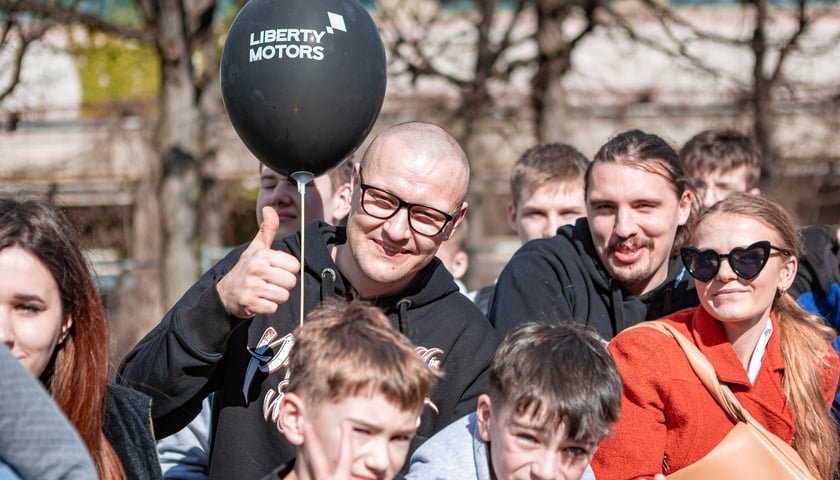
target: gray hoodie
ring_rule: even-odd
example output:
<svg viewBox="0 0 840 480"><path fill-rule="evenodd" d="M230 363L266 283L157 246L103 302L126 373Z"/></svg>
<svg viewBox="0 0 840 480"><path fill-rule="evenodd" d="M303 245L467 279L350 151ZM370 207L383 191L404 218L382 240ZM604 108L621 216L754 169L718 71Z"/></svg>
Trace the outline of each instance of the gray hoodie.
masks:
<svg viewBox="0 0 840 480"><path fill-rule="evenodd" d="M489 466L487 444L479 436L476 425L476 414L474 412L457 420L433 436L421 445L410 458L410 468L405 480L491 480ZM588 465L580 480L595 480L594 474Z"/></svg>

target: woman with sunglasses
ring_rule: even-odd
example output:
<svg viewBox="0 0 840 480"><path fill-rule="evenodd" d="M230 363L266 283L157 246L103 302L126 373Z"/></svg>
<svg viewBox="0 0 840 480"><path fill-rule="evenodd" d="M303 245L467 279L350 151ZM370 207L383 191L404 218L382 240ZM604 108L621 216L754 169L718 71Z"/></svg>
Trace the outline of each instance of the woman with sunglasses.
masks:
<svg viewBox="0 0 840 480"><path fill-rule="evenodd" d="M796 226L788 213L775 203L757 195L733 194L704 212L694 225L691 246L682 247L681 256L688 271L694 278L701 306L675 313L663 319L693 341L713 365L722 384L728 385L742 405L766 428L796 449L816 479L832 479L838 462L838 437L829 409L840 376L840 363L830 344L836 334L818 318L802 310L787 292L796 274L799 251ZM658 473L670 474L701 459L724 438L735 425L694 373L677 341L653 329L637 328L620 333L609 345L625 383L620 418L613 437L604 441L591 463L598 480L650 477Z"/></svg>

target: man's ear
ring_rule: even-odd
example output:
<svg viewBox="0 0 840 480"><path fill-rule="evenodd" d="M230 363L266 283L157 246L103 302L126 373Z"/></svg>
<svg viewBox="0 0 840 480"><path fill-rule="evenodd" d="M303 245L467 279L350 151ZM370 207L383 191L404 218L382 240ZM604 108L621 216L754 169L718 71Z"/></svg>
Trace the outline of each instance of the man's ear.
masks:
<svg viewBox="0 0 840 480"><path fill-rule="evenodd" d="M466 213L468 209L468 202L464 201L461 208L459 212L453 220L453 227L452 232L459 225L465 217Z"/></svg>
<svg viewBox="0 0 840 480"><path fill-rule="evenodd" d="M302 446L304 442L303 425L305 418L305 406L301 398L296 393L286 393L283 397L280 404L278 424L288 441L293 445L297 447Z"/></svg>
<svg viewBox="0 0 840 480"><path fill-rule="evenodd" d="M461 223L465 216L467 211L468 203L464 201L460 210L450 223L451 227L447 227L444 231L446 232L441 241L446 241L450 239L454 234L456 230Z"/></svg>
<svg viewBox="0 0 840 480"><path fill-rule="evenodd" d="M481 394L478 400L476 412L476 421L479 437L485 442L490 442L491 438L490 432L491 418L491 408L492 406L490 397L486 394Z"/></svg>
<svg viewBox="0 0 840 480"><path fill-rule="evenodd" d="M679 216L677 224L681 226L686 224L689 218L692 211L692 205L694 201L694 196L690 189L686 189L683 193L680 199L678 207L679 209Z"/></svg>
<svg viewBox="0 0 840 480"><path fill-rule="evenodd" d="M331 200L332 204L332 215L331 224L338 225L345 220L350 210L352 189L350 183L342 183L334 192Z"/></svg>
<svg viewBox="0 0 840 480"><path fill-rule="evenodd" d="M517 217L516 210L516 206L510 201L507 206L507 222L510 227L514 232L518 233Z"/></svg>

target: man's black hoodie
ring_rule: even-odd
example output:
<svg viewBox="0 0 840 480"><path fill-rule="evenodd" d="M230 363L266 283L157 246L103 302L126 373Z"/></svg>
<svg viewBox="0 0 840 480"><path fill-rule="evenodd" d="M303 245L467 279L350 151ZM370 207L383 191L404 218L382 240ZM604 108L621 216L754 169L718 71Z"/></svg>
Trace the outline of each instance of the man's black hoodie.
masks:
<svg viewBox="0 0 840 480"><path fill-rule="evenodd" d="M625 328L644 320L655 319L678 310L699 305L693 282L678 256L670 259L668 277L661 285L638 298L629 292L607 273L600 261L592 241L587 219L582 217L575 224L561 227L553 238L535 239L524 244L512 257L499 276L490 315L491 321L501 336L526 321L573 320L594 327L607 341Z"/></svg>
<svg viewBox="0 0 840 480"><path fill-rule="evenodd" d="M216 282L233 267L246 246L241 246L225 257L188 290L157 326L128 354L121 368L121 381L145 392L153 397L152 413L156 435L160 438L180 430L200 411L202 399L215 391L210 478L262 478L277 466L294 458L295 450L284 438L277 425L279 401L283 394L287 357L292 344L291 333L299 323L300 301L300 282L274 315L242 320L227 314L215 287ZM418 437L428 437L456 419L474 410L478 395L486 390L488 365L498 343L495 332L480 311L460 293L451 276L436 257L418 273L417 279L396 296L371 300L385 311L393 326L408 337L428 364L445 372L436 385L422 414ZM316 222L306 228L305 275L305 312L309 312L326 299L353 297L352 288L339 271L330 254L331 246L347 242L345 228ZM273 248L289 252L300 258L300 237L298 233L274 242Z"/></svg>

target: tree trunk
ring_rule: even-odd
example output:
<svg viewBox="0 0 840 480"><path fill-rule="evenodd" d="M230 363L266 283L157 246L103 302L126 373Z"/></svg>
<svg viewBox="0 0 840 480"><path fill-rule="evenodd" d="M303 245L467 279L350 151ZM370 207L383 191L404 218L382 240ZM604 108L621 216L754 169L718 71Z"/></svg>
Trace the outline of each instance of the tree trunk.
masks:
<svg viewBox="0 0 840 480"><path fill-rule="evenodd" d="M190 52L186 35L188 21L176 0L166 0L159 3L158 30L157 40L162 64L162 80L160 96L160 115L157 133L157 144L162 164L159 192L162 241L162 274L163 298L165 308L170 308L196 280L199 273L197 212L200 193L199 167L198 163L201 153L200 139L202 118L199 111L197 95L193 80Z"/></svg>
<svg viewBox="0 0 840 480"><path fill-rule="evenodd" d="M223 231L224 213L222 208L227 187L219 178L218 152L220 147L220 126L228 121L225 115L221 98L220 71L220 59L218 50L217 39L210 28L205 28L199 37L197 50L206 65L200 82L199 101L202 123L201 139L202 149L199 165L201 174L200 227L200 242L203 247L224 247Z"/></svg>
<svg viewBox="0 0 840 480"><path fill-rule="evenodd" d="M150 171L147 176L139 181L134 193L131 233L131 256L133 262L130 266L128 281L120 282L116 298L119 303L109 313L111 336L114 340L114 347L112 351L112 361L118 365L123 357L147 333L158 323L163 314L160 265L161 243L159 211L159 205L154 186L160 172Z"/></svg>
<svg viewBox="0 0 840 480"><path fill-rule="evenodd" d="M769 21L768 14L768 0L753 0L753 4L756 10L755 15L755 27L751 44L755 60L753 68L753 82L752 99L754 110L754 136L763 155L763 162L761 172L761 190L769 191L774 172L774 165L776 154L776 150L773 143L775 123L772 105L772 85L768 77L767 66L767 47L766 27Z"/></svg>
<svg viewBox="0 0 840 480"><path fill-rule="evenodd" d="M587 15L591 16L596 6L585 1L580 3L554 0L540 0L536 2L537 22L536 42L538 46L537 69L532 79L531 103L534 113L534 131L538 142L564 141L571 136L567 130L565 93L563 83L564 76L571 70L571 55L577 41L589 32L591 27L588 27L574 38L568 39L564 27L575 6L582 6Z"/></svg>

